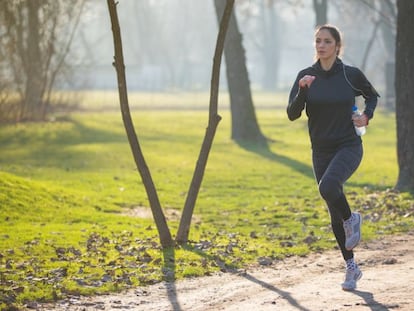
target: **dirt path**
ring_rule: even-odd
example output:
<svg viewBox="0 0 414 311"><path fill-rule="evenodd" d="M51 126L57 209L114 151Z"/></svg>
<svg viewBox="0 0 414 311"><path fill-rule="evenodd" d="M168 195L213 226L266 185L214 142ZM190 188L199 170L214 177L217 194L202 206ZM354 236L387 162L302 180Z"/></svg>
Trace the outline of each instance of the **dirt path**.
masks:
<svg viewBox="0 0 414 311"><path fill-rule="evenodd" d="M331 251L302 258L293 257L266 267L255 267L239 273L222 273L212 276L185 280L174 283L162 283L147 287L142 287L120 294L87 298L74 298L63 301L53 306L37 306L39 310L67 310L76 311L107 310L184 311L232 310L249 311L283 310L308 311L372 310L379 311L387 310L410 311L414 310L414 232L401 236L386 237L378 241L361 244L356 251L356 258L360 265L364 275L358 284L358 289L353 292L342 291L340 285L344 277L343 264L338 251Z"/></svg>

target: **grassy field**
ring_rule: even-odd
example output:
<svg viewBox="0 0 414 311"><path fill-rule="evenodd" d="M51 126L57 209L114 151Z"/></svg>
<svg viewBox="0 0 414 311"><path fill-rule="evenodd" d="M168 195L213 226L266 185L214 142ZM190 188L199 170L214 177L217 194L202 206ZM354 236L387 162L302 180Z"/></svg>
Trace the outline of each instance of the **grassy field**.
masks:
<svg viewBox="0 0 414 311"><path fill-rule="evenodd" d="M317 191L312 173L309 142L305 117L293 123L287 120L284 107L285 95L264 94L256 97L257 115L263 133L273 141L268 148L255 146L240 146L230 139L230 115L225 105L219 109L223 119L218 128L195 211L188 245L171 249L161 249L143 185L134 164L119 112L107 94L101 97L105 111L99 112L99 95L90 93L90 106L87 93L81 100L81 106L94 112L81 112L55 118L53 123L0 125L0 308L21 305L29 301L47 301L62 298L70 294L90 294L121 290L128 287L187 277L207 275L218 270L236 269L266 259L271 261L292 255L305 255L310 252L335 248L335 242L330 229L328 213ZM172 96L144 94L133 96L133 118L143 151L168 219L171 232L175 236L180 216L207 124L207 95L176 94ZM364 159L359 169L347 183L346 192L353 208L362 212L365 218L363 230L364 239L405 231L413 226L414 199L407 193L396 193L391 190L397 179L398 171L395 146L395 116L379 110L364 137ZM136 104L149 96L153 99L141 106ZM191 98L198 103L191 110Z"/></svg>

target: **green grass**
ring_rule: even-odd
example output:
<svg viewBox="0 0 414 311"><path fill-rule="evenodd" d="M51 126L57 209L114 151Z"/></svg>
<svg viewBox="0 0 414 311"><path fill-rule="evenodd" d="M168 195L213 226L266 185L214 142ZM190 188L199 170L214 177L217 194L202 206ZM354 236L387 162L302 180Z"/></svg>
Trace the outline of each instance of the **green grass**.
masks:
<svg viewBox="0 0 414 311"><path fill-rule="evenodd" d="M128 216L130 209L138 207L149 210L145 190L134 164L119 111L74 113L69 117L58 117L55 122L0 126L0 307L20 305L32 300L47 301L62 298L69 294L90 294L121 290L128 287L209 274L219 270L239 268L258 261L264 257L276 260L291 255L305 255L309 252L335 248L335 241L330 229L328 213L317 191L312 173L309 142L305 118L292 123L286 119L282 96L264 94L256 99L258 121L265 135L274 140L267 148L255 146L240 146L230 139L230 113L220 106L223 119L218 128L197 202L188 245L164 250L160 247L153 219ZM207 111L182 109L192 96L187 95L182 101L176 96L167 103L181 109L134 110L133 114L136 130L163 207L168 210L169 226L174 236L207 124ZM413 226L413 199L410 194L391 191L397 179L398 169L396 160L394 115L379 111L364 137L365 156L360 167L347 184L346 191L352 207L363 212L366 219L363 229L364 239L376 238L380 235L406 231ZM209 101L204 94L204 103Z"/></svg>

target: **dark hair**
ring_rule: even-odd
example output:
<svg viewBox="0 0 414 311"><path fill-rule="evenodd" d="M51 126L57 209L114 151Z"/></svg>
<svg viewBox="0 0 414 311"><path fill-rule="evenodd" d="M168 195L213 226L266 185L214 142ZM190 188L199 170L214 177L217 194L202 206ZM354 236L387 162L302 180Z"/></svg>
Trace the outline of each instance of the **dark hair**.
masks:
<svg viewBox="0 0 414 311"><path fill-rule="evenodd" d="M326 30L330 32L335 41L337 46L338 46L337 55L339 55L341 51L342 47L342 36L338 28L332 25L328 24L324 24L317 27L315 31L315 35L321 30Z"/></svg>

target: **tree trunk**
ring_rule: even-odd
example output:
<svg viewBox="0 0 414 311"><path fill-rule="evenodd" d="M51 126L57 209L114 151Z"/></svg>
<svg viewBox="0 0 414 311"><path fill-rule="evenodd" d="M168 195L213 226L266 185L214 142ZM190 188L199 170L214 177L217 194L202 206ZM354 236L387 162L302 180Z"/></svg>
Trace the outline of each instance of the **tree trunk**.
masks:
<svg viewBox="0 0 414 311"><path fill-rule="evenodd" d="M39 31L40 31L39 14L40 5L39 0L27 1L28 17L28 34L26 51L22 51L27 57L27 61L25 62L26 82L23 103L23 108L21 111L20 119L25 120L42 121L42 113L41 109L44 90L43 89L43 74L41 56L41 52L39 44L41 43ZM25 48L23 44L21 48Z"/></svg>
<svg viewBox="0 0 414 311"><path fill-rule="evenodd" d="M397 190L414 192L414 98L414 63L413 59L414 51L414 37L411 30L414 29L414 21L413 17L414 11L414 1L410 0L398 0L397 3L398 10L397 25L396 65L396 111L397 133L397 150L399 170L399 174L396 186Z"/></svg>
<svg viewBox="0 0 414 311"><path fill-rule="evenodd" d="M154 184L148 167L145 160L135 131L130 112L127 93L127 89L121 36L115 1L113 0L107 0L110 16L114 42L114 63L117 74L118 87L121 110L124 124L135 162L139 171L148 196L152 212L159 234L161 244L163 248L170 247L174 245L157 193L156 189Z"/></svg>
<svg viewBox="0 0 414 311"><path fill-rule="evenodd" d="M263 134L262 134L257 121L250 88L250 83L246 66L245 50L242 45L242 36L238 28L235 12L233 12L230 18L227 36L224 47L224 51L226 66L227 79L230 96L230 106L232 119L231 138L238 142L254 142L263 143L267 141ZM216 12L219 21L223 14L225 2L221 0L214 0Z"/></svg>
<svg viewBox="0 0 414 311"><path fill-rule="evenodd" d="M368 60L369 54L374 44L377 37L377 33L379 26L380 22L379 20L374 23L374 28L370 38L368 41L364 51L362 62L360 68L363 72L365 72Z"/></svg>
<svg viewBox="0 0 414 311"><path fill-rule="evenodd" d="M327 13L328 8L327 1L328 0L313 0L313 4L316 17L316 26L318 26L326 24L328 22Z"/></svg>
<svg viewBox="0 0 414 311"><path fill-rule="evenodd" d="M176 241L181 244L186 243L188 239L191 221L196 201L204 174L205 169L212 144L218 124L221 119L217 112L218 110L218 100L219 84L221 60L224 47L224 43L227 30L234 3L234 0L227 0L222 19L221 20L220 25L213 62L213 66L210 93L209 116L209 122L196 166L196 167L186 200L177 234Z"/></svg>

